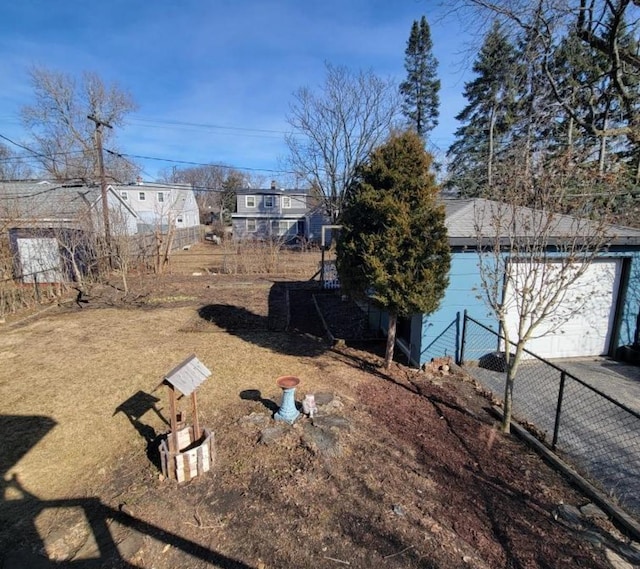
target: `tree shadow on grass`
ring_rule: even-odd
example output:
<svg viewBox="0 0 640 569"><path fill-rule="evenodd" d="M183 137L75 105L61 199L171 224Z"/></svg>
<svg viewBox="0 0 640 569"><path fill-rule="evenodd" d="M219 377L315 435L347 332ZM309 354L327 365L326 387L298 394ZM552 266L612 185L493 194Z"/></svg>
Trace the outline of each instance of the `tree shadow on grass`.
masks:
<svg viewBox="0 0 640 569"><path fill-rule="evenodd" d="M284 354L311 357L320 355L326 351L327 343L324 339L304 334L289 329L290 311L288 302L287 285L283 283L275 283L269 291L268 306L268 315L264 316L253 312L244 307L231 304L210 304L202 306L198 309L198 314L202 320L209 322L228 333L254 344ZM313 307L305 307L307 318L318 318Z"/></svg>

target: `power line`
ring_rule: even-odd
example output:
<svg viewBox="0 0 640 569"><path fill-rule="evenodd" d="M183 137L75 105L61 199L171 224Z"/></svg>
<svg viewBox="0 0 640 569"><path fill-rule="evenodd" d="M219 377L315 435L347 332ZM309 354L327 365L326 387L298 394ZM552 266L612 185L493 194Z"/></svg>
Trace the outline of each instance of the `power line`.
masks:
<svg viewBox="0 0 640 569"><path fill-rule="evenodd" d="M39 153L36 151L28 147L16 142L5 136L1 134L0 133L0 138L1 138L7 141L16 146L28 151L36 156L39 157L52 160L49 156Z"/></svg>
<svg viewBox="0 0 640 569"><path fill-rule="evenodd" d="M203 123L172 120L167 120L148 118L132 118L129 122L133 124L137 123L156 123L162 127L162 125L171 126L183 126L197 128L202 128L220 130L226 130L244 132L251 132L272 134L276 134L280 135L289 134L288 131L269 129L265 129L251 128L232 126ZM153 124L149 126L154 126Z"/></svg>
<svg viewBox="0 0 640 569"><path fill-rule="evenodd" d="M124 153L119 153L106 149L105 149L108 153L122 157L128 157L136 159L157 161L194 166L214 166L222 168L273 173L281 173L294 174L297 173L293 171L262 168L245 167L211 163L204 163L189 161L139 155Z"/></svg>

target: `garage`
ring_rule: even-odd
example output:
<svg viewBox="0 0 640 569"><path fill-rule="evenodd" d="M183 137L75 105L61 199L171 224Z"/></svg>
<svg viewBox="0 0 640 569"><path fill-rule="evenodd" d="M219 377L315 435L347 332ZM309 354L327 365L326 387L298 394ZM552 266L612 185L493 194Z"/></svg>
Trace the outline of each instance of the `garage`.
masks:
<svg viewBox="0 0 640 569"><path fill-rule="evenodd" d="M600 259L590 262L586 268L582 265L572 265L574 271L583 273L562 292L556 309L534 330L534 337L527 344L526 349L543 358L560 358L604 355L608 353L615 321L616 305L620 283L622 263L620 259ZM544 293L544 284L552 282L553 277L549 277L550 271L560 271L561 263L548 263L544 265L514 262L517 282L529 278L535 297ZM505 292L506 324L510 339L517 337L519 316L518 303L512 287L508 285Z"/></svg>

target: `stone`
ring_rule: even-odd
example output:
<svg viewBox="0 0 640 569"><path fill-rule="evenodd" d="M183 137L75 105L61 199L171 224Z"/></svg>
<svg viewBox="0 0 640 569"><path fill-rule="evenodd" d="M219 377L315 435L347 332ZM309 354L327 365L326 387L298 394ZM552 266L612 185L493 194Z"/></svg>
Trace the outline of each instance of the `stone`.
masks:
<svg viewBox="0 0 640 569"><path fill-rule="evenodd" d="M400 505L393 505L392 508L394 514L398 516L403 517L406 515L404 508Z"/></svg>
<svg viewBox="0 0 640 569"><path fill-rule="evenodd" d="M333 394L329 392L319 392L314 394L315 396L315 402L317 406L322 406L326 405L335 399Z"/></svg>
<svg viewBox="0 0 640 569"><path fill-rule="evenodd" d="M583 526L584 519L579 509L573 506L565 504L561 504L555 508L553 512L553 516L555 520L576 529L581 529Z"/></svg>
<svg viewBox="0 0 640 569"><path fill-rule="evenodd" d="M126 560L130 560L142 549L144 536L137 532L131 532L117 544L117 548L122 558Z"/></svg>
<svg viewBox="0 0 640 569"><path fill-rule="evenodd" d="M245 416L240 419L240 423L243 425L253 424L256 425L261 425L265 424L269 421L269 417L267 414L255 412L250 413L252 414Z"/></svg>
<svg viewBox="0 0 640 569"><path fill-rule="evenodd" d="M613 569L634 569L634 565L633 565L625 560L619 555L610 549L606 548L605 553L606 557L610 564Z"/></svg>
<svg viewBox="0 0 640 569"><path fill-rule="evenodd" d="M340 453L338 446L338 437L335 433L328 429L319 427L309 423L304 424L302 439L303 443L320 454L331 456L335 456Z"/></svg>
<svg viewBox="0 0 640 569"><path fill-rule="evenodd" d="M321 428L335 428L343 430L348 430L350 427L350 422L345 418L340 416L334 415L326 415L314 417L314 426Z"/></svg>
<svg viewBox="0 0 640 569"><path fill-rule="evenodd" d="M286 429L285 425L280 424L275 426L266 428L261 431L260 436L259 442L266 445L270 445L277 441L284 433Z"/></svg>
<svg viewBox="0 0 640 569"><path fill-rule="evenodd" d="M579 509L583 516L589 519L599 519L604 520L608 518L607 514L597 506L593 503L589 503Z"/></svg>

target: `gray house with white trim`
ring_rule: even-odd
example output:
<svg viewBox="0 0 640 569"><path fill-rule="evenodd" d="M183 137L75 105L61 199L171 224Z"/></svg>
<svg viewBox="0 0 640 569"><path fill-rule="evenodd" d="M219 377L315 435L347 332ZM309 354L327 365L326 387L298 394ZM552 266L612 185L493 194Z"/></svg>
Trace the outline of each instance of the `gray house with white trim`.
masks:
<svg viewBox="0 0 640 569"><path fill-rule="evenodd" d="M320 210L311 204L312 199L307 189L287 189L277 188L273 183L270 189L252 189L248 188L237 191L236 197L237 203L236 212L232 214L233 235L236 240L254 240L277 239L288 241L301 237L311 241L319 240L320 236L319 229L324 218Z"/></svg>

